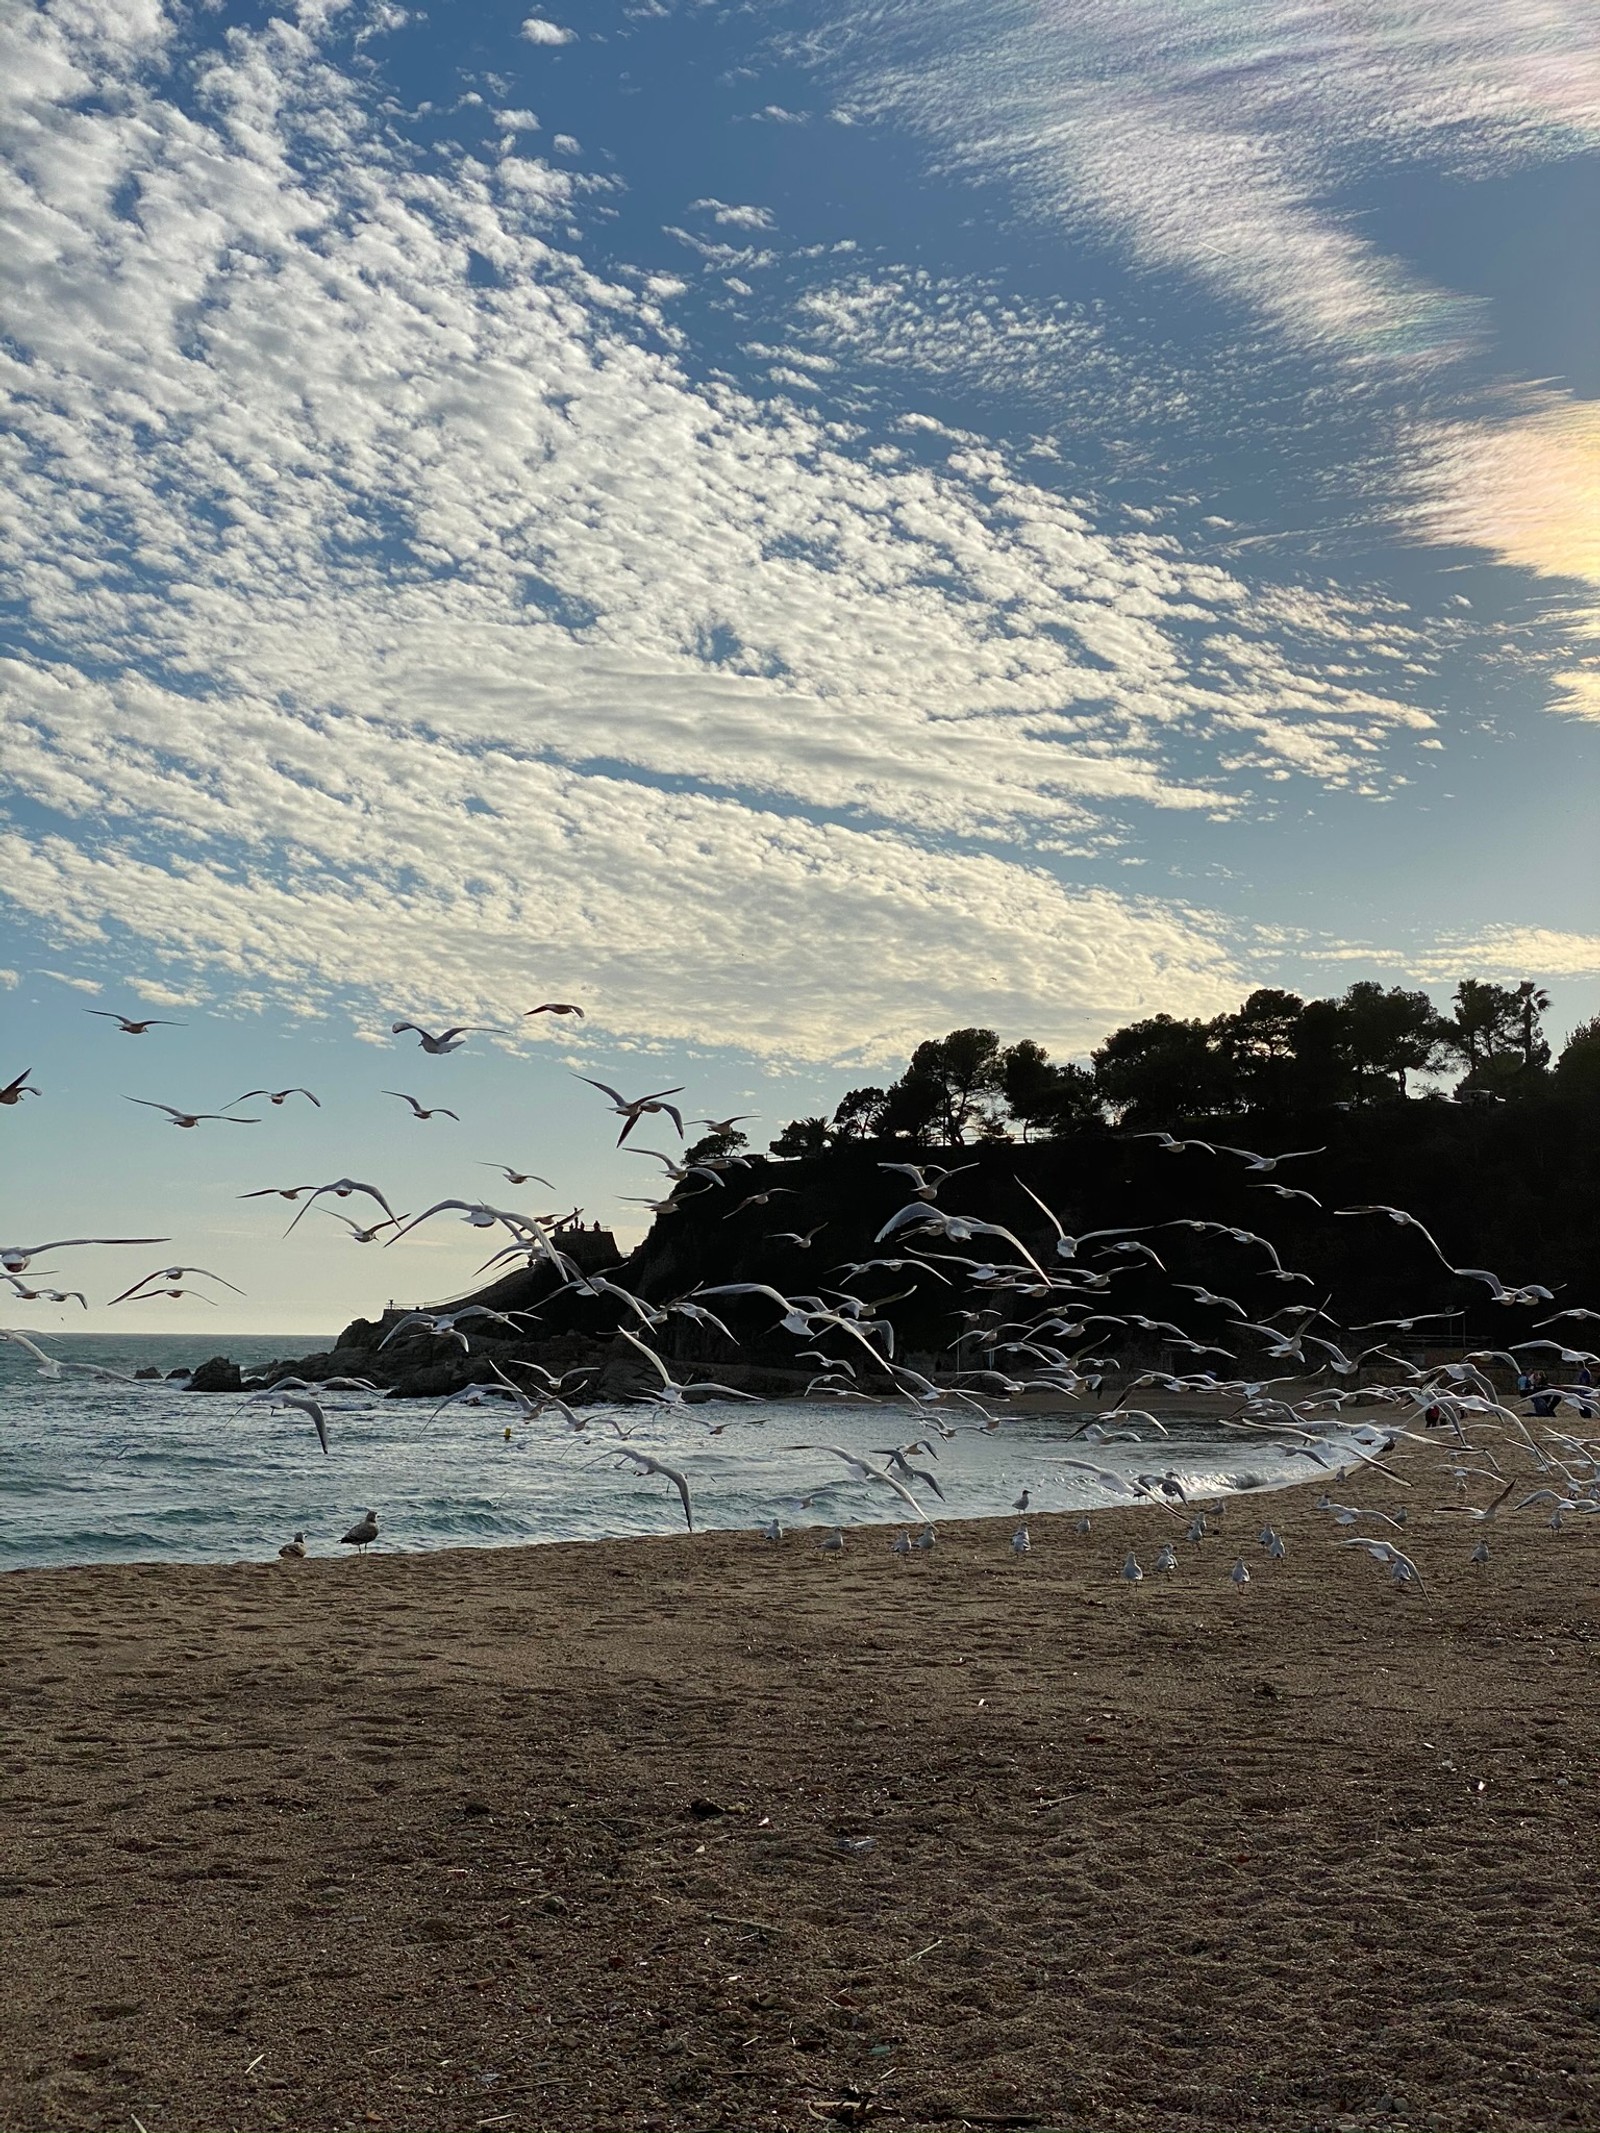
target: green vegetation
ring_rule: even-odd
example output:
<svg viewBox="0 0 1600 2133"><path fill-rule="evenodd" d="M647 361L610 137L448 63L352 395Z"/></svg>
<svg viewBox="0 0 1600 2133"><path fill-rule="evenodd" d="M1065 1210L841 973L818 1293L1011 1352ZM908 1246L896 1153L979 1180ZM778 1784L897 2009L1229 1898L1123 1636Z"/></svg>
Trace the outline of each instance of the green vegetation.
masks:
<svg viewBox="0 0 1600 2133"><path fill-rule="evenodd" d="M1447 1016L1422 991L1358 981L1336 999L1306 999L1269 987L1252 992L1236 1011L1205 1021L1162 1014L1115 1029L1091 1055L1089 1065L1055 1061L1031 1038L1006 1046L991 1028L965 1028L919 1044L896 1082L848 1090L832 1115L792 1120L770 1144L778 1157L813 1157L855 1141L898 1141L919 1148L1067 1137L1108 1125L1140 1130L1261 1115L1288 1118L1313 1112L1400 1103L1414 1095L1410 1077L1464 1069L1454 1092L1458 1100L1483 1103L1527 1099L1545 1091L1600 1094L1600 1017L1576 1029L1555 1065L1541 1026L1551 998L1530 980L1512 987L1471 977L1457 984Z"/></svg>

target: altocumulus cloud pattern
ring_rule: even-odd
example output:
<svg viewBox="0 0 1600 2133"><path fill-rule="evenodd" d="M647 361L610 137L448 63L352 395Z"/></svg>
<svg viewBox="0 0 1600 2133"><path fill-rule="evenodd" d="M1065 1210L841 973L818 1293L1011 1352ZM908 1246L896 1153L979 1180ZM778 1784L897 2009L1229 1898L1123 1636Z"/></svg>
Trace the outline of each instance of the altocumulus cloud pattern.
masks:
<svg viewBox="0 0 1600 2133"><path fill-rule="evenodd" d="M6 168L3 549L14 609L0 763L16 801L0 832L7 895L85 957L139 946L248 1000L441 1002L472 1022L514 1014L559 940L600 1029L806 1059L897 1048L966 1012L980 971L986 1017L1073 1042L1139 1010L1207 1011L1235 997L1247 930L1186 895L1134 897L1115 868L1131 824L1182 823L1202 835L1255 815L1281 787L1389 799L1444 730L1445 623L1357 582L1261 568L1208 524L1198 492L1137 502L1073 458L1073 423L1173 434L1194 426L1194 350L1136 350L1104 304L996 286L964 264L933 272L838 229L791 231L784 204L650 181L559 127L562 96L628 65L625 18L503 18L494 47L432 52L425 95L404 9L317 1L210 17L139 0L66 0L8 17L0 61ZM1025 211L1221 291L1284 349L1312 350L1331 406L1398 392L1393 377L1456 362L1475 331L1473 307L1396 270L1316 208L1314 162L1354 126L1337 70L1289 83L1319 122L1292 133L1272 101L1286 76L1239 53L1221 124L1215 44L1173 50L1168 81L1117 75L1166 10L1108 7L1084 59L1071 10L1000 9L981 53L949 9L840 14L825 66L775 10L760 57L800 86L772 102L756 81L730 138L791 142L791 170L881 123L927 144L930 170L1008 182ZM1554 65L1503 71L1504 7L1456 11L1432 54L1394 36L1390 125L1512 158L1555 127L1593 139L1596 33L1572 12ZM1478 464L1458 413L1414 430L1418 520L1460 538L1448 469ZM1010 410L989 427L926 409L930 390L964 383ZM1234 40L1273 11L1231 9Z"/></svg>

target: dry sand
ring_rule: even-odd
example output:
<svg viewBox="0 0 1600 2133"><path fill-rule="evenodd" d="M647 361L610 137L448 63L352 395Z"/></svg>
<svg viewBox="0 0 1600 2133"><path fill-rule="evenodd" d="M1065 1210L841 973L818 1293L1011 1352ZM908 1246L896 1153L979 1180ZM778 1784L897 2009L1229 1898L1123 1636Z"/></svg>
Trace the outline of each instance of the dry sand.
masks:
<svg viewBox="0 0 1600 2133"><path fill-rule="evenodd" d="M218 1568L100 1567L0 1579L4 1838L0 1867L0 2122L7 2128L660 2127L1593 2125L1600 2122L1596 1529L1497 1521L1487 1571L1469 1566L1476 1528L1418 1513L1442 1494L1422 1480L1408 1537L1429 1589L1403 1596L1298 1493L1237 1502L1173 1578L1125 1589L1115 1575L1131 1542L1149 1568L1169 1522L1142 1514L1033 1519L1034 1553L1013 1560L1007 1524L949 1525L932 1557L896 1562L880 1529L855 1532L837 1563L802 1534L771 1550L747 1535ZM1254 1538L1270 1517L1290 1550L1273 1568ZM1354 1500L1393 1506L1402 1492L1374 1476ZM1254 1577L1241 1597L1226 1576L1241 1551Z"/></svg>

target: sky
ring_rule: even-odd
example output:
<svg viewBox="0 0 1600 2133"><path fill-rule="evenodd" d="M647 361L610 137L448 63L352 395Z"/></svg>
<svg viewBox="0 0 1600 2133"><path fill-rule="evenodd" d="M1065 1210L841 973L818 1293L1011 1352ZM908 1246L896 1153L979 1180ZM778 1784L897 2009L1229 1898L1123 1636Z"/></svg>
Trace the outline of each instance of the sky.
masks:
<svg viewBox="0 0 1600 2133"><path fill-rule="evenodd" d="M29 1065L43 1094L0 1113L0 1240L157 1232L249 1293L134 1307L151 1329L324 1329L388 1299L452 1293L481 1260L479 1233L441 1220L387 1254L310 1218L290 1240L255 1188L352 1173L413 1208L486 1190L500 1161L551 1179L502 1205L584 1209L637 1236L657 1166L618 1154L592 1074L631 1093L683 1083L693 1113L751 1112L757 1142L950 1027L979 1021L1071 1057L1139 1014L1214 1014L1264 982L1318 995L1366 976L1448 990L1464 974L1546 983L1555 1034L1600 1008L1594 829L1600 664L1600 14L1581 0L764 0L406 7L389 0L56 0L0 13L0 574L0 1082ZM63 1252L56 1277L97 1309L16 1306L13 1325L127 1326L103 1305L141 1256ZM214 1109L261 1082L317 1093L187 1132L127 1098ZM450 1059L422 1056L394 1019L483 1028ZM90 1008L157 1013L179 1026L128 1039ZM523 1018L546 999L581 1002L586 1021ZM416 1123L394 1088L463 1114Z"/></svg>

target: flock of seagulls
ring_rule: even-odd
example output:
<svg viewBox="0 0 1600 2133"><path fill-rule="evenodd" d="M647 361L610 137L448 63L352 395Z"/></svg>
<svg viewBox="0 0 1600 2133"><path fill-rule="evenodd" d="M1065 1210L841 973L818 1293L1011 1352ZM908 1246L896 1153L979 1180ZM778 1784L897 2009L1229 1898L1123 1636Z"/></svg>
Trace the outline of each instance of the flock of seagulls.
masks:
<svg viewBox="0 0 1600 2133"><path fill-rule="evenodd" d="M473 1305L402 1315L383 1344L421 1331L487 1366L436 1410L464 1401L595 1446L603 1460L670 1489L695 1532L694 1457L638 1439L656 1422L721 1438L753 1396L733 1384L676 1374L661 1348L680 1324L715 1333L732 1345L786 1335L807 1375L796 1408L849 1404L919 1425L906 1440L863 1451L807 1435L779 1452L833 1465L779 1508L831 1511L837 1498L910 1516L889 1545L898 1559L933 1550L946 1502L938 1449L958 1438L993 1439L1044 1396L1073 1406L1071 1438L1085 1449L1117 1445L1117 1459L1033 1455L1114 1504L1185 1522L1184 1538L1198 1549L1209 1529L1171 1460L1168 1425L1187 1408L1224 1433L1270 1439L1332 1481L1375 1472L1412 1487L1388 1461L1399 1445L1429 1445L1444 1458L1456 1499L1435 1509L1479 1528L1471 1562L1486 1566L1491 1522L1537 1509L1551 1528L1600 1512L1600 1440L1551 1426L1565 1415L1594 1420L1596 1353L1537 1333L1600 1318L1583 1306L1550 1311L1523 1340L1428 1366L1396 1352L1393 1342L1451 1314L1407 1310L1344 1329L1306 1295L1268 1307L1228 1292L1311 1287L1263 1233L1199 1216L1071 1233L1057 1211L1018 1178L1017 1214L1006 1224L944 1206L940 1195L975 1165L887 1160L877 1167L903 1199L877 1226L871 1255L831 1266L810 1290L766 1280L705 1283L664 1301L642 1297L563 1250L562 1221L472 1198L444 1199L417 1214L399 1213L378 1184L350 1177L253 1188L239 1197L292 1204L286 1237L314 1210L345 1225L355 1243L389 1247L447 1214L496 1241L480 1273L518 1264L547 1270L550 1295L598 1303L616 1318L613 1353L633 1360L637 1382L619 1401L585 1402L587 1372L559 1376L505 1349L531 1340L539 1315ZM736 1152L688 1157L640 1146L629 1151L662 1164L667 1192L643 1203L663 1217L712 1195L722 1221L759 1214L799 1188L760 1179L756 1190L733 1189L752 1159ZM1338 1546L1363 1552L1402 1591L1427 1594L1414 1558L1399 1544L1406 1517L1322 1497ZM1555 1304L1551 1287L1457 1264L1408 1209L1374 1203L1331 1209L1336 1218L1386 1222L1412 1231L1441 1268L1510 1312ZM1271 1174L1325 1152L1307 1148L1272 1154L1163 1133L1129 1135L1169 1155L1241 1162L1254 1190L1322 1209L1318 1196ZM0 1247L0 1279L17 1301L88 1304L84 1291L38 1287L36 1259L93 1248L157 1246L167 1238L74 1237ZM623 1147L644 1120L730 1137L744 1117L685 1119L681 1085L630 1096L605 1081L578 1076L606 1099ZM326 1455L338 1424L332 1394L376 1392L366 1380L279 1380L246 1396L306 1417ZM918 1368L902 1353L891 1306L931 1289L957 1329L941 1359ZM253 1088L215 1112L130 1096L177 1128L260 1124L241 1105L321 1104L310 1087ZM185 1263L154 1268L107 1300L116 1307L241 1289L209 1268ZM1217 1269L1203 1282L1172 1280L1162 1231L1204 1241ZM390 1035L415 1035L424 1053L448 1058L482 1027L393 1021ZM774 1270L815 1249L829 1224L762 1231ZM1133 1274L1171 1289L1171 1316L1115 1309L1121 1280ZM118 1375L51 1355L20 1329L0 1329L48 1377ZM1039 1478L1014 1499L1013 1556L1029 1555ZM87 1009L135 1039L179 1023ZM461 1114L389 1088L420 1125ZM371 1508L339 1541L363 1554L379 1537ZM482 1162L514 1189L550 1181L513 1165ZM0 1089L0 1105L39 1095L27 1070ZM1180 1560L1171 1538L1151 1558L1153 1576L1174 1577ZM847 1520L839 1518L817 1544L833 1560L845 1551ZM1546 1356L1565 1376L1533 1393L1532 1360ZM577 1003L545 1001L525 1013L583 1019ZM1286 1544L1270 1525L1259 1538L1267 1563L1283 1561ZM1179 1366L1137 1369L1122 1359L1133 1348ZM1144 1388L1167 1396L1166 1415L1131 1403ZM1131 1588L1147 1576L1131 1549L1119 1574ZM1242 1552L1227 1575L1241 1593L1253 1576ZM772 1546L785 1539L779 1514L759 1530ZM279 1554L299 1560L308 1550L300 1530ZM327 1202L355 1202L360 1219Z"/></svg>

